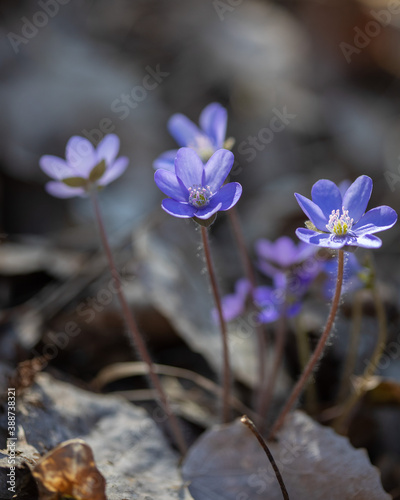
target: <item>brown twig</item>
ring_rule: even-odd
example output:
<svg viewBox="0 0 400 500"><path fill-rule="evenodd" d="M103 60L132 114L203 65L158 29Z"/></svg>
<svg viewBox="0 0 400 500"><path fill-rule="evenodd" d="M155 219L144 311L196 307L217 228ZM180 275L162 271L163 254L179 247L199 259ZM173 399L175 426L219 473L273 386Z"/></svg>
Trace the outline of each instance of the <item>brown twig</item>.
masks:
<svg viewBox="0 0 400 500"><path fill-rule="evenodd" d="M241 417L241 422L248 427L253 434L254 434L261 446L263 448L274 471L281 490L284 500L289 500L289 496L286 488L281 474L272 454L269 449L265 441L260 433L257 429L253 422L245 415Z"/></svg>

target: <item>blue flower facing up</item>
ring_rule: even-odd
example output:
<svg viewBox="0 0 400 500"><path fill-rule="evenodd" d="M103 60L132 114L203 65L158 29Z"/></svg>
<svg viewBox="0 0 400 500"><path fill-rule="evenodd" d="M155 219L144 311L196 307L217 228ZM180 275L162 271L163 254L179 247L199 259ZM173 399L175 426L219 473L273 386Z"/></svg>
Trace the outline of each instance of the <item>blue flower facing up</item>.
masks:
<svg viewBox="0 0 400 500"><path fill-rule="evenodd" d="M309 219L308 228L297 228L296 233L300 240L311 244L334 249L340 249L346 246L352 246L368 248L379 248L383 242L373 234L390 228L397 222L397 214L393 209L387 206L382 206L372 209L365 213L372 191L372 179L364 175L357 178L348 188L342 196L339 188L331 181L325 179L317 181L312 188L312 201L299 194L294 194L300 206Z"/></svg>
<svg viewBox="0 0 400 500"><path fill-rule="evenodd" d="M192 149L196 152L203 162L208 161L213 154L218 150L224 148L229 149L228 144L232 144L232 139L225 140L227 124L227 110L218 103L212 103L205 107L200 116L200 128L189 119L182 114L175 114L169 119L168 126L169 131L180 147L188 147ZM156 170L162 168L167 170L174 171L174 160L178 151L177 149L167 151L161 155L155 160L153 165Z"/></svg>
<svg viewBox="0 0 400 500"><path fill-rule="evenodd" d="M55 156L45 155L40 158L39 163L42 170L49 176L55 180L46 183L46 189L49 194L61 198L68 198L76 196L85 196L92 187L104 187L122 175L126 169L129 162L127 157L117 157L120 145L119 138L114 134L107 134L100 142L96 148L85 138L77 136L71 137L66 146L66 160Z"/></svg>
<svg viewBox="0 0 400 500"><path fill-rule="evenodd" d="M223 185L233 165L234 156L230 151L221 149L214 153L205 165L195 151L189 148L181 148L176 155L174 172L159 168L155 173L155 181L160 190L170 198L162 200L162 208L168 213L179 218L190 218L194 217L205 220L210 218L220 210L225 211L233 207L241 197L242 189L240 183L234 182Z"/></svg>

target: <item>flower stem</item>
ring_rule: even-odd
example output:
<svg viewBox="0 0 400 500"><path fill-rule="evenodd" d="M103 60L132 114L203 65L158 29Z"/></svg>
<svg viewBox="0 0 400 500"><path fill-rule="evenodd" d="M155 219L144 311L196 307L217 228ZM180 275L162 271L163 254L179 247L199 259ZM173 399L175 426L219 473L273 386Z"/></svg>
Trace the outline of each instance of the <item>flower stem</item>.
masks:
<svg viewBox="0 0 400 500"><path fill-rule="evenodd" d="M288 400L273 426L270 433L270 438L272 438L280 429L284 423L285 418L296 402L305 386L322 355L331 331L339 304L343 279L344 257L344 251L340 249L338 251L338 271L335 292L330 312L323 332L315 350L303 372L300 378L296 384Z"/></svg>
<svg viewBox="0 0 400 500"><path fill-rule="evenodd" d="M205 258L211 285L212 291L218 314L222 338L223 354L223 381L222 422L225 423L229 422L230 418L230 411L229 406L231 386L231 379L229 355L228 338L226 324L223 315L220 293L219 293L216 276L213 264L212 259L207 228L201 225L201 232Z"/></svg>
<svg viewBox="0 0 400 500"><path fill-rule="evenodd" d="M245 415L241 417L241 422L248 427L253 434L254 434L262 448L263 448L269 460L274 471L282 493L284 500L289 500L289 496L283 480L282 476L276 463L271 452L268 447L267 444L260 433L257 429L253 422Z"/></svg>
<svg viewBox="0 0 400 500"><path fill-rule="evenodd" d="M247 249L236 207L232 207L228 212L234 236L236 240L243 267L251 288L251 294L254 301L254 294L256 287L256 280L254 271ZM261 407L262 389L265 378L265 364L266 342L265 333L261 324L256 324L257 345L257 354L258 360L257 365L257 372L259 400L258 406Z"/></svg>
<svg viewBox="0 0 400 500"><path fill-rule="evenodd" d="M154 365L138 327L128 304L122 288L122 284L120 275L116 268L104 225L99 205L96 191L93 188L90 193L99 230L101 240L106 254L112 277L115 283L117 294L128 329L131 335L138 354L141 359L147 366L149 379L156 390L162 407L169 420L169 424L178 448L183 456L187 453L187 447L178 420L171 410L168 399L157 374Z"/></svg>
<svg viewBox="0 0 400 500"><path fill-rule="evenodd" d="M344 403L342 413L334 423L333 428L339 433L345 433L348 421L356 405L364 394L369 380L374 374L381 358L386 345L387 335L387 320L384 305L381 297L377 289L375 278L372 278L372 293L377 314L378 320L378 336L376 345L370 361L363 374L359 385L355 391L349 397Z"/></svg>

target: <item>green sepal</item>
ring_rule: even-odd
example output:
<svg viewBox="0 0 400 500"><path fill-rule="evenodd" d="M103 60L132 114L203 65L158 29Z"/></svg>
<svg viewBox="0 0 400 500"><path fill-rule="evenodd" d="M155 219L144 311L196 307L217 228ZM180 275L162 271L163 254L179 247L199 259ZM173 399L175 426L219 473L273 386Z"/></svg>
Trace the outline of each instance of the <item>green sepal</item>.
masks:
<svg viewBox="0 0 400 500"><path fill-rule="evenodd" d="M223 148L229 150L231 150L235 144L236 140L234 139L236 138L230 137L226 139L223 145Z"/></svg>
<svg viewBox="0 0 400 500"><path fill-rule="evenodd" d="M307 229L320 233L324 233L324 231L318 230L313 223L309 220L308 220L304 222Z"/></svg>
<svg viewBox="0 0 400 500"><path fill-rule="evenodd" d="M217 213L215 213L208 219L200 219L196 217L191 218L195 221L193 222L195 222L201 226L206 227L206 228L211 226L213 224L217 217Z"/></svg>
<svg viewBox="0 0 400 500"><path fill-rule="evenodd" d="M95 166L91 171L89 175L89 181L94 182L95 182L101 178L104 174L106 169L106 165L105 160L103 160Z"/></svg>
<svg viewBox="0 0 400 500"><path fill-rule="evenodd" d="M71 177L63 179L62 178L62 182L68 186L74 188L87 187L87 179L80 177Z"/></svg>

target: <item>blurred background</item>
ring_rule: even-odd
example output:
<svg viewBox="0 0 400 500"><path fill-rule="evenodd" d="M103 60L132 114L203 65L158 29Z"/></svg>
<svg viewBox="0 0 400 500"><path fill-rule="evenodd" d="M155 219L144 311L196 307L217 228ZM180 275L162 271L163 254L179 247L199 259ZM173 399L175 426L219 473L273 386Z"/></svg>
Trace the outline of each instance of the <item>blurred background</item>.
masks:
<svg viewBox="0 0 400 500"><path fill-rule="evenodd" d="M0 143L0 227L3 243L0 247L0 297L3 311L0 337L1 357L12 364L32 357L33 350L40 353L50 330L56 330L75 314L76 308L109 279L102 258L90 203L84 199L59 200L48 195L43 188L47 179L37 164L43 153L64 157L66 143L71 135L82 135L96 143L107 133L114 132L121 138L121 153L131 159L126 173L101 193L101 204L117 258L131 276L130 297L158 361L191 368L212 376L212 362L195 339L178 339L185 326L176 319L182 311L164 305L159 290L183 289L190 280L191 299L187 309L200 309L195 296L203 279L192 275L204 265L197 255L199 239L191 224L169 217L159 208L162 195L153 183L152 161L164 151L176 147L166 128L168 117L179 111L197 123L201 110L209 103L217 101L228 108L228 137L236 138L233 150L237 163L231 177L245 187L238 208L249 249L258 237L274 239L284 234L294 237L294 230L305 221L292 193L310 194L312 184L322 177L338 182L365 174L373 177L374 187L370 207L385 204L400 212L400 2L396 0L306 0L284 1L241 0L57 0L29 1L1 0L0 97L2 113ZM84 338L75 339L57 358L53 368L81 380L89 380L110 362L131 359L116 306L105 308L86 329ZM396 406L368 417L365 429L352 442L368 447L373 460L381 466L385 487L395 489L400 472L400 440L392 437L399 414ZM392 339L400 333L398 317L400 275L399 256L399 225L382 235L384 245L374 255L387 302ZM241 277L240 264L226 217L222 214L212 228L213 244L223 292L232 291L234 281ZM392 361L387 374L400 382L400 363ZM283 125L279 132L271 132L271 121L278 115ZM377 331L373 329L364 351L370 352ZM330 369L339 365L333 348ZM154 84L150 90L143 87L150 74ZM329 402L330 392L321 388L322 398ZM171 265L173 280L163 266L167 261ZM332 382L322 378L321 386L330 387ZM193 259L189 261L187 246L193 248ZM388 424L391 434L381 431ZM177 268L182 274L174 281Z"/></svg>

